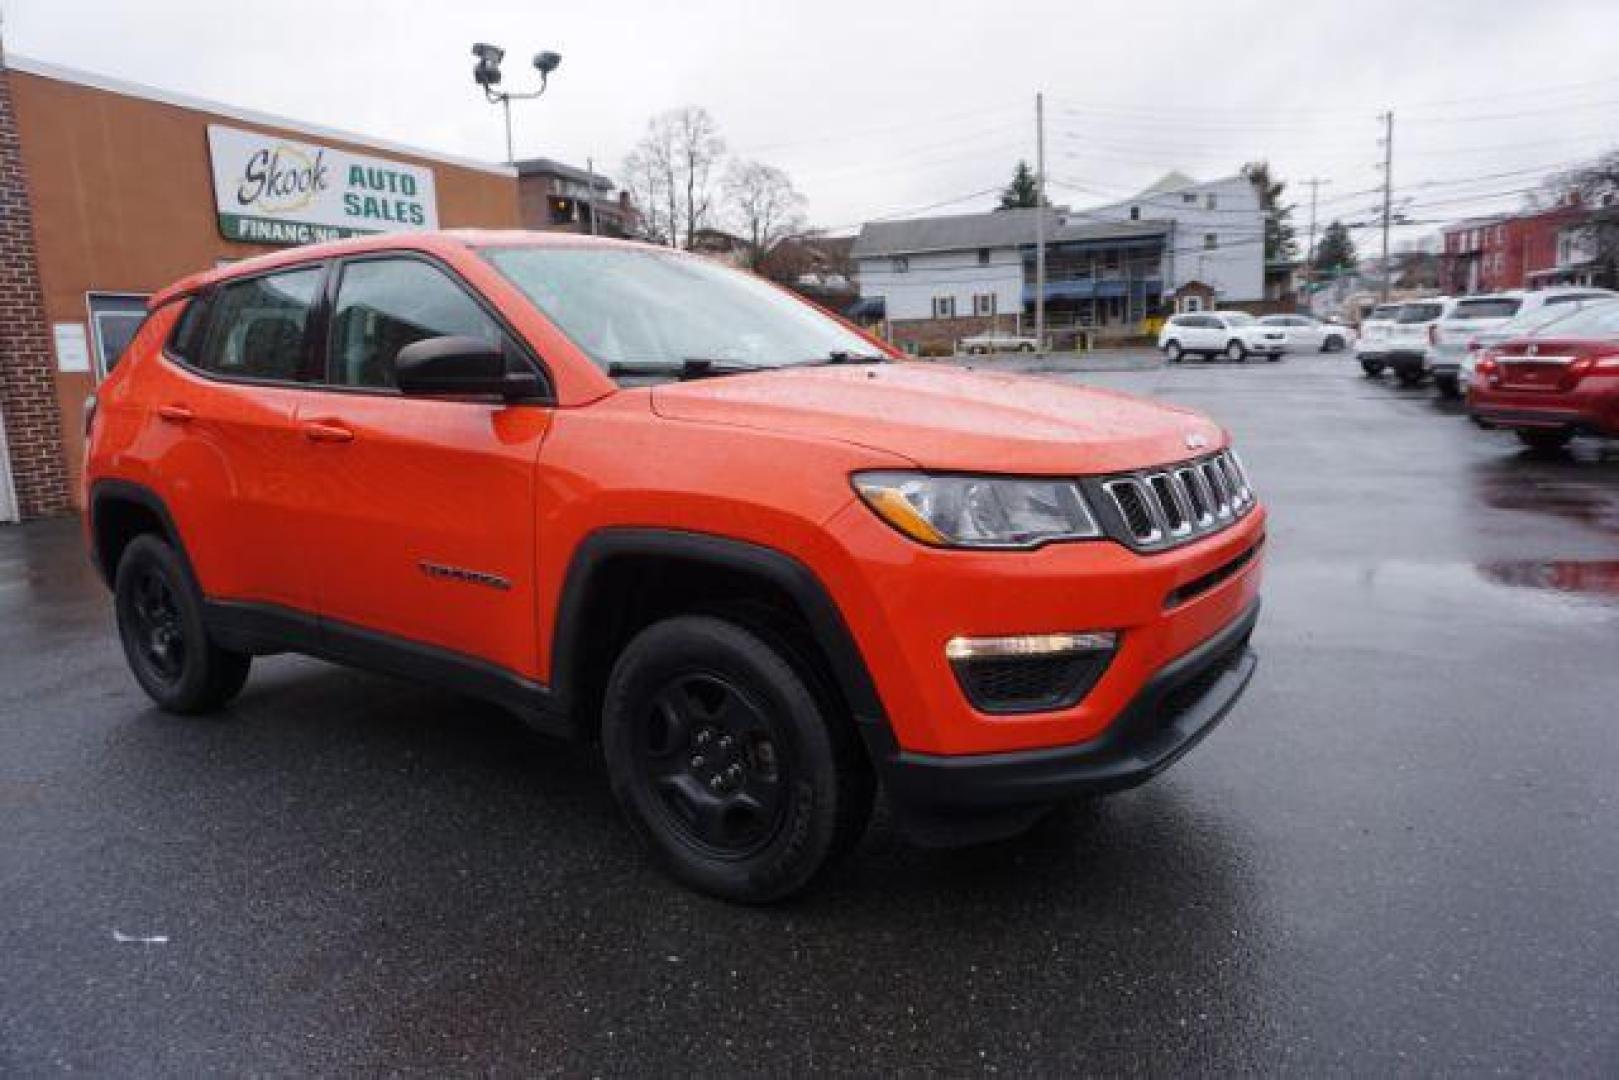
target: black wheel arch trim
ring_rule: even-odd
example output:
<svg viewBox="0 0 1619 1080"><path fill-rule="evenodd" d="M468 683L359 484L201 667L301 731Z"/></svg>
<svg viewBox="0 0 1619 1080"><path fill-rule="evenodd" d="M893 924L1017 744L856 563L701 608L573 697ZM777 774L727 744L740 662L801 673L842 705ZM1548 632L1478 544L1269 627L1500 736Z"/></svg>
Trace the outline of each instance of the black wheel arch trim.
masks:
<svg viewBox="0 0 1619 1080"><path fill-rule="evenodd" d="M151 487L128 480L110 478L94 481L90 487L87 503L89 557L100 577L109 588L113 586L117 567L107 564L105 553L101 550L100 515L103 507L112 502L127 502L135 504L152 513L158 520L166 538L175 549L193 583L197 581L182 535L164 500Z"/></svg>
<svg viewBox="0 0 1619 1080"><path fill-rule="evenodd" d="M582 640L591 593L613 559L640 556L681 559L758 577L782 590L796 604L855 718L862 727L887 723L875 684L843 615L826 586L808 566L790 554L755 543L714 534L665 528L612 526L590 533L577 547L569 563L555 618L552 643L551 684L558 706L566 709L573 704L573 673L579 670L585 644Z"/></svg>

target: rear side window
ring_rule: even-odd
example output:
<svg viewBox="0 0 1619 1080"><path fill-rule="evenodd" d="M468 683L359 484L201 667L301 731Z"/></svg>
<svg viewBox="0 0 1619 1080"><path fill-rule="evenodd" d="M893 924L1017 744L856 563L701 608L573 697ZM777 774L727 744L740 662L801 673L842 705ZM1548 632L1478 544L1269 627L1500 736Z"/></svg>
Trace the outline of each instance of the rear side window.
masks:
<svg viewBox="0 0 1619 1080"><path fill-rule="evenodd" d="M1612 294L1602 293L1592 293L1590 294L1566 294L1550 297L1545 300L1545 306L1574 303L1578 304L1592 301L1612 299Z"/></svg>
<svg viewBox="0 0 1619 1080"><path fill-rule="evenodd" d="M199 363L207 331L210 296L200 295L189 299L173 331L169 345L169 350L171 354L194 366Z"/></svg>
<svg viewBox="0 0 1619 1080"><path fill-rule="evenodd" d="M1438 319L1443 312L1443 306L1439 304L1425 303L1413 303L1401 306L1395 317L1395 321L1402 324L1408 324L1428 322Z"/></svg>
<svg viewBox="0 0 1619 1080"><path fill-rule="evenodd" d="M311 267L253 278L219 287L213 296L206 342L192 364L202 370L224 376L284 382L310 382L316 379L305 344L310 314L321 281L322 269Z"/></svg>
<svg viewBox="0 0 1619 1080"><path fill-rule="evenodd" d="M474 337L504 347L505 335L492 317L454 281L436 267L415 259L375 259L348 263L344 267L332 319L331 340L331 382L341 386L387 388L395 386L394 361L400 349L419 340L444 336Z"/></svg>
<svg viewBox="0 0 1619 1080"><path fill-rule="evenodd" d="M1489 299L1461 300L1446 319L1509 318L1516 315L1521 305L1521 301L1513 298L1487 298Z"/></svg>
<svg viewBox="0 0 1619 1080"><path fill-rule="evenodd" d="M1369 319L1381 319L1385 320L1394 318L1400 309L1398 305L1388 305L1375 307L1367 317Z"/></svg>

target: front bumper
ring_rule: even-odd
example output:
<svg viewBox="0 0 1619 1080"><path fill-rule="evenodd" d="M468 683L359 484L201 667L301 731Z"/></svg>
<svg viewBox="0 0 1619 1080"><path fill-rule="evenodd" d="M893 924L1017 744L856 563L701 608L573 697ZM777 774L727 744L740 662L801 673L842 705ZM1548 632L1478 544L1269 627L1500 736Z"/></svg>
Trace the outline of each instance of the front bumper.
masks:
<svg viewBox="0 0 1619 1080"><path fill-rule="evenodd" d="M882 738L886 728L868 728L869 748L891 798L907 808L926 810L985 810L1051 803L1076 796L1121 790L1143 783L1170 766L1206 736L1230 710L1248 685L1258 661L1248 644L1261 606L1256 597L1237 617L1209 639L1158 671L1100 737L1072 746L989 754L941 755L907 752Z"/></svg>

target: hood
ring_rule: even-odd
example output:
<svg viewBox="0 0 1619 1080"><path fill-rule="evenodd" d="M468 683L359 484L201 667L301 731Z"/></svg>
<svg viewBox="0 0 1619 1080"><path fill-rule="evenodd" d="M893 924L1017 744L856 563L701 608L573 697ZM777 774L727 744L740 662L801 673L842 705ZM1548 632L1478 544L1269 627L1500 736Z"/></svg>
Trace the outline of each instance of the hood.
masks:
<svg viewBox="0 0 1619 1080"><path fill-rule="evenodd" d="M737 375L661 385L653 390L653 409L661 416L676 420L729 425L838 440L906 457L922 468L945 471L1047 474L1081 474L1123 471L1187 459L1224 445L1224 432L1207 418L1189 410L1042 378L971 371L922 363L905 362L870 366L826 366Z"/></svg>

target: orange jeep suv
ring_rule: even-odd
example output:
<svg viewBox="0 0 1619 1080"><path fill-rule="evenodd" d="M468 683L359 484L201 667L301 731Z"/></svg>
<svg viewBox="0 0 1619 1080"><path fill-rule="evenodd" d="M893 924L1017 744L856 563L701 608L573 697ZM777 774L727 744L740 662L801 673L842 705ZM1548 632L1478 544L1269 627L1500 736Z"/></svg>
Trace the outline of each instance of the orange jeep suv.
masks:
<svg viewBox="0 0 1619 1080"><path fill-rule="evenodd" d="M135 678L161 708L186 714L219 708L244 686L252 657L289 650L441 685L504 705L543 731L599 743L612 789L634 831L666 869L688 885L731 900L760 903L795 893L860 836L880 786L902 825L933 841L1008 835L1060 800L1140 784L1183 754L1225 714L1251 678L1265 514L1223 429L1195 412L1049 381L917 363L794 295L750 275L666 249L573 236L454 232L366 238L298 248L189 277L152 298L147 320L90 411L85 526L94 563L114 591L117 628Z"/></svg>

